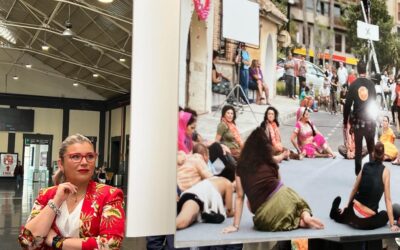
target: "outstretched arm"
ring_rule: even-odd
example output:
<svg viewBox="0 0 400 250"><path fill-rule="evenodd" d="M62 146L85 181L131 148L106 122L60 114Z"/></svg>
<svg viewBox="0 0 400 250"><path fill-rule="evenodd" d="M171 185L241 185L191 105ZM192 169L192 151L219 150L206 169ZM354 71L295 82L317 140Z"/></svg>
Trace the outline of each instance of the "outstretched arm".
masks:
<svg viewBox="0 0 400 250"><path fill-rule="evenodd" d="M396 224L395 226L394 220L392 204L390 190L390 173L389 169L385 167L382 178L383 178L384 188L384 193L385 201L387 212L389 218L389 222L390 230L393 231L399 231L399 228Z"/></svg>
<svg viewBox="0 0 400 250"><path fill-rule="evenodd" d="M234 216L233 225L227 227L223 229L223 233L227 233L236 232L239 230L241 217L243 208L244 198L244 194L243 189L241 183L240 177L238 176L236 176L236 192L235 211Z"/></svg>

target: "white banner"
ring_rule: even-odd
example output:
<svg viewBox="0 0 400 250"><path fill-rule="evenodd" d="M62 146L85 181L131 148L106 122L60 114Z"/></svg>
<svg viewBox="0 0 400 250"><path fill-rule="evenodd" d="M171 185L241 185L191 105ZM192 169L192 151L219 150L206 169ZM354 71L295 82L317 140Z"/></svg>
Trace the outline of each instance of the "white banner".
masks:
<svg viewBox="0 0 400 250"><path fill-rule="evenodd" d="M0 176L3 177L13 177L14 170L16 166L17 162L18 156L17 154L1 153L0 156L0 161L1 159L0 166Z"/></svg>
<svg viewBox="0 0 400 250"><path fill-rule="evenodd" d="M357 37L363 39L371 40L375 41L379 41L379 26L366 23L361 21L357 21Z"/></svg>

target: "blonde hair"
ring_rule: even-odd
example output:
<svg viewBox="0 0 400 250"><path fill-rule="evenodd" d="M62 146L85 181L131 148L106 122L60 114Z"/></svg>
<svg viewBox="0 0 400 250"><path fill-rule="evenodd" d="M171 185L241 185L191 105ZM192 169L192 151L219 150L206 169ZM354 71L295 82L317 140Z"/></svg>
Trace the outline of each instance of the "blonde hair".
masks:
<svg viewBox="0 0 400 250"><path fill-rule="evenodd" d="M82 143L86 142L93 146L92 142L86 137L78 133L73 135L69 136L63 141L59 150L59 158L63 163L64 156L67 150L68 146L78 143ZM57 185L64 182L65 180L65 176L62 170L58 169L53 175L52 179L54 184Z"/></svg>

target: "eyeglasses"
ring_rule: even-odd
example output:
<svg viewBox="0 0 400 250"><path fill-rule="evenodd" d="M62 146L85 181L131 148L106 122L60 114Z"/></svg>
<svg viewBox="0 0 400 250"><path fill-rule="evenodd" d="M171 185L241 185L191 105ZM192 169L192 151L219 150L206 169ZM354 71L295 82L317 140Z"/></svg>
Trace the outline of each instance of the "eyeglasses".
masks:
<svg viewBox="0 0 400 250"><path fill-rule="evenodd" d="M95 161L97 157L97 153L93 152L90 152L86 154L76 153L65 154L72 160L72 162L76 163L80 163L81 162L83 158L85 158L87 162L93 162Z"/></svg>

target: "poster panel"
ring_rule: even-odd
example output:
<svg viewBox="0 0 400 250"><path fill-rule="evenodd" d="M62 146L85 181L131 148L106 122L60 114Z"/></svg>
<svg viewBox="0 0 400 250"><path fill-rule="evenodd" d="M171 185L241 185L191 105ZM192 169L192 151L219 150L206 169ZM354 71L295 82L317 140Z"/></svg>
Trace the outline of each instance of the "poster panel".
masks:
<svg viewBox="0 0 400 250"><path fill-rule="evenodd" d="M13 177L14 170L17 164L18 156L18 154L4 153L0 153L0 161L1 159L0 166L0 177Z"/></svg>

